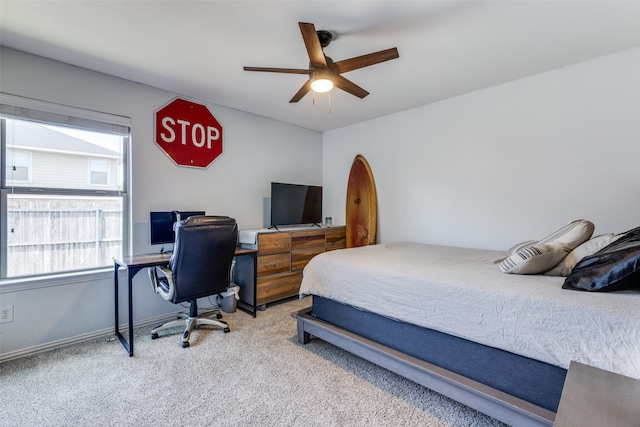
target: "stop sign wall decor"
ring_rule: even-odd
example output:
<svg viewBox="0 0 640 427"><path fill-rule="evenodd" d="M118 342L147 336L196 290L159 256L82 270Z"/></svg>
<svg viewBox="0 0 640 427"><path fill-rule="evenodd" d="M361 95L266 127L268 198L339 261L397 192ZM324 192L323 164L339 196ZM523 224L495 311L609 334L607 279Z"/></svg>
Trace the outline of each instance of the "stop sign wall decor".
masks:
<svg viewBox="0 0 640 427"><path fill-rule="evenodd" d="M223 148L223 128L206 106L182 99L176 98L155 112L155 142L177 165L204 168L208 167L214 160L222 154Z"/></svg>

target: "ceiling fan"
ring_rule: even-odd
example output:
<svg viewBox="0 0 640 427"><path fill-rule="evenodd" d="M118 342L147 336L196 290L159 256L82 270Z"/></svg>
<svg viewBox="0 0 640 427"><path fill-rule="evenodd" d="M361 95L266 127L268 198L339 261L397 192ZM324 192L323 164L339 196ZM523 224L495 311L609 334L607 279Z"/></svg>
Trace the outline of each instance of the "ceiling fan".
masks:
<svg viewBox="0 0 640 427"><path fill-rule="evenodd" d="M316 31L315 26L310 23L298 22L310 62L309 69L250 67L243 67L245 71L254 71L299 74L309 74L309 79L291 99L290 103L299 102L309 91L324 92L331 90L334 86L360 98L366 97L369 93L340 74L400 57L396 47L336 62L324 54L323 49L329 45L333 38L332 32L326 31Z"/></svg>

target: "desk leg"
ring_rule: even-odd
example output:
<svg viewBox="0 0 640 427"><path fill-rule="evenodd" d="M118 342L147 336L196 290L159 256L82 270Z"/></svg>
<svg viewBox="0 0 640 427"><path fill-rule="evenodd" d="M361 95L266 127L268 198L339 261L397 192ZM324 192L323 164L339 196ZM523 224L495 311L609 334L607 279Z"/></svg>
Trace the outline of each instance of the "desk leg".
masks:
<svg viewBox="0 0 640 427"><path fill-rule="evenodd" d="M128 308L128 342L119 331L119 319L118 280L118 266L116 263L115 270L114 284L115 306L115 334L124 347L128 352L130 357L134 356L133 343L133 309L132 294L133 278L141 268L136 268L132 267L128 268L128 292L127 296Z"/></svg>
<svg viewBox="0 0 640 427"><path fill-rule="evenodd" d="M256 317L257 307L257 254L255 253L251 255L251 257L253 261L253 315L254 319Z"/></svg>
<svg viewBox="0 0 640 427"><path fill-rule="evenodd" d="M133 311L132 292L133 280L133 276L139 271L130 268L128 278L128 326L129 352L129 356L132 357L134 353L133 346Z"/></svg>
<svg viewBox="0 0 640 427"><path fill-rule="evenodd" d="M120 265L118 263L114 263L114 292L115 312L114 316L115 320L115 324L114 331L116 337L120 338L119 325L119 286L118 273Z"/></svg>
<svg viewBox="0 0 640 427"><path fill-rule="evenodd" d="M257 256L254 254L246 254L237 256L235 275L235 282L241 287L240 296L240 301L238 301L238 308L250 314L252 314L255 319L257 310L256 308L257 266ZM247 263L247 257L250 257L250 261Z"/></svg>

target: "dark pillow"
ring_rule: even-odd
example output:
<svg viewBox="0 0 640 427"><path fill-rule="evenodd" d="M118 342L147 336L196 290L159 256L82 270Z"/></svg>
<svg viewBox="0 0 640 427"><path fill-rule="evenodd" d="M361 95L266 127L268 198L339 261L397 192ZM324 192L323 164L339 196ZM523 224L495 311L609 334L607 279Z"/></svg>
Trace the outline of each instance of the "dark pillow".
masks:
<svg viewBox="0 0 640 427"><path fill-rule="evenodd" d="M578 262L563 284L563 289L571 289L591 291L614 291L640 288L640 226L629 231L623 236L594 254L584 258Z"/></svg>

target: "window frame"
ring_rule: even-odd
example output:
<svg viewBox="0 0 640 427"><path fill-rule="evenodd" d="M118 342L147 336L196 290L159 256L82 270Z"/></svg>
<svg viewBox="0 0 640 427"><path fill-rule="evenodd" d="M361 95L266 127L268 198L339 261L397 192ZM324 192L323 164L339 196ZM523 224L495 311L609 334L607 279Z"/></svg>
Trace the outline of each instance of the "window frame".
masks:
<svg viewBox="0 0 640 427"><path fill-rule="evenodd" d="M107 185L91 184L95 189L53 188L31 186L31 182L20 181L20 186L7 185L6 174L6 166L7 150L5 138L1 137L0 146L0 285L4 282L28 281L35 278L47 276L68 276L86 273L91 274L103 270L109 266L96 266L90 268L7 277L8 247L7 225L8 200L9 194L30 194L63 196L116 197L121 198L122 206L122 255L129 254L131 246L131 212L129 171L131 167L129 161L131 134L131 120L127 117L73 107L7 94L0 92L0 116L78 129L115 134L122 137L122 185L116 190L105 189L109 184L110 172L107 158ZM0 120L2 135L6 135L5 120Z"/></svg>

